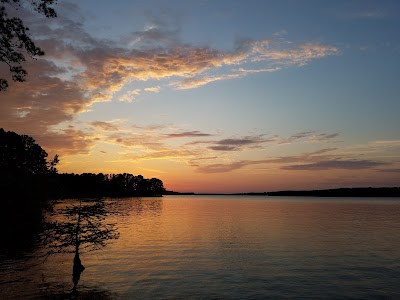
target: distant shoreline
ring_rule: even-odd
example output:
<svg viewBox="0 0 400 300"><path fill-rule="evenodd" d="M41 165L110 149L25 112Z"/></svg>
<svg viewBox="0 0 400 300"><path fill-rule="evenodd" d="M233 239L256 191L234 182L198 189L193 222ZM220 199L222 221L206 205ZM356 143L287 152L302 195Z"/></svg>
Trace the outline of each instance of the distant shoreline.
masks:
<svg viewBox="0 0 400 300"><path fill-rule="evenodd" d="M387 187L375 188L370 187L366 188L339 188L335 189L315 190L291 190L271 192L264 192L234 193L204 193L184 192L166 191L163 195L227 195L232 196L236 195L257 196L291 196L326 197L400 197L400 187Z"/></svg>

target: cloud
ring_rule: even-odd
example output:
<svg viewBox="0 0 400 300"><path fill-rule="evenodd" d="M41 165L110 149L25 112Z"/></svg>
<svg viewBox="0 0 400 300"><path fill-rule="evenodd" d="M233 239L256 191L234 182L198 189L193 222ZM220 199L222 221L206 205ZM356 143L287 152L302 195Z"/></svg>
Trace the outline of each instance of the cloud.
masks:
<svg viewBox="0 0 400 300"><path fill-rule="evenodd" d="M143 30L139 30L131 33L126 36L122 37L120 41L124 42L128 41L128 45L131 47L136 47L145 49L150 48L157 48L163 46L168 46L174 45L179 42L179 34L181 31L182 24L179 15L173 12L167 10L160 14L162 15L157 15L147 12L145 14L147 18L147 23Z"/></svg>
<svg viewBox="0 0 400 300"><path fill-rule="evenodd" d="M378 141L374 141L370 143L373 144L381 146L396 147L400 147L400 140L376 140Z"/></svg>
<svg viewBox="0 0 400 300"><path fill-rule="evenodd" d="M358 12L348 13L344 15L344 16L351 19L368 19L375 20L387 18L388 17L393 15L382 9L365 9L367 10L356 11Z"/></svg>
<svg viewBox="0 0 400 300"><path fill-rule="evenodd" d="M292 135L288 138L282 138L276 135L269 137L264 136L266 135L259 135L247 136L236 138L229 138L218 140L194 141L186 144L186 145L209 144L213 144L207 148L216 151L237 151L242 150L245 148L262 148L264 144L269 143L275 143L279 145L290 144L298 140L305 139L309 141L316 142L326 142L338 136L338 133L329 134L323 133L316 134L315 131L303 131ZM336 149L334 148L328 148L331 149Z"/></svg>
<svg viewBox="0 0 400 300"><path fill-rule="evenodd" d="M96 129L100 130L109 131L118 131L119 128L116 125L109 122L98 121L94 121L89 124Z"/></svg>
<svg viewBox="0 0 400 300"><path fill-rule="evenodd" d="M108 143L112 143L120 145L131 148L141 148L155 150L165 149L165 144L161 142L157 135L151 135L143 133L134 133L130 134L114 134L109 136L107 140Z"/></svg>
<svg viewBox="0 0 400 300"><path fill-rule="evenodd" d="M250 146L254 147L258 147L262 144L272 140L266 139L264 139L262 135L258 136L248 136L241 138L231 138L219 140L213 143L217 146L213 146L209 147L210 149L214 147L214 150L222 150L225 148L230 150L228 151L237 150L238 150L243 147Z"/></svg>
<svg viewBox="0 0 400 300"><path fill-rule="evenodd" d="M340 133L318 133L315 131L303 131L294 134L287 138L280 141L279 144L291 144L292 142L300 140L305 139L311 142L326 142L332 140L340 135L338 134Z"/></svg>
<svg viewBox="0 0 400 300"><path fill-rule="evenodd" d="M144 91L150 92L159 93L161 89L160 86L157 86L153 87L145 88Z"/></svg>
<svg viewBox="0 0 400 300"><path fill-rule="evenodd" d="M234 151L238 150L238 147L234 146L224 145L215 145L217 146L212 146L208 147L209 149L217 151Z"/></svg>
<svg viewBox="0 0 400 300"><path fill-rule="evenodd" d="M277 142L278 136L267 137L264 135L255 135L239 137L234 137L216 140L195 140L181 145L167 143L172 139L181 139L214 136L211 134L196 130L190 131L181 131L174 133L160 133L158 130L162 130L166 127L156 125L157 131L152 130L148 131L146 126L135 126L135 128L143 130L142 134L137 132L133 133L126 132L108 135L107 143L113 143L128 148L138 148L146 154L133 154L129 153L124 155L123 159L139 160L162 159L178 158L181 159L185 158L187 163L198 171L205 173L227 172L250 165L261 164L284 164L302 162L311 162L331 158L332 154L328 153L337 150L337 148L326 148L304 154L297 156L286 156L271 158L260 160L243 160L229 163L207 164L207 161L218 159L226 159L228 158L219 157L214 153L223 152L242 151L248 149L257 149L262 148L265 143L272 143Z"/></svg>
<svg viewBox="0 0 400 300"><path fill-rule="evenodd" d="M207 76L198 78L198 77L189 78L176 82L172 83L171 86L181 90L186 89L190 89L199 87L207 84L212 82L231 79L243 77L243 74L226 74L228 75L216 76L209 77Z"/></svg>
<svg viewBox="0 0 400 300"><path fill-rule="evenodd" d="M328 134L326 133L319 133L321 134L316 134L311 136L310 139L312 141L316 141L318 142L331 140L339 136L339 134L337 133Z"/></svg>
<svg viewBox="0 0 400 300"><path fill-rule="evenodd" d="M139 89L135 89L130 91L129 91L124 94L123 95L119 97L119 101L123 102L127 102L130 103L134 101L137 95L138 96L140 94L141 90Z"/></svg>
<svg viewBox="0 0 400 300"><path fill-rule="evenodd" d="M197 166L197 171L201 173L220 173L229 172L246 167L252 165L274 164L281 165L292 163L310 162L319 161L330 158L335 156L327 153L337 150L334 148L326 148L315 151L303 154L302 155L286 156L272 158L268 158L259 160L241 160L228 163L224 164L220 163L216 164L210 164Z"/></svg>
<svg viewBox="0 0 400 300"><path fill-rule="evenodd" d="M195 137L203 137L212 136L212 134L204 133L200 131L188 131L184 132L176 133L163 134L164 137L171 138L178 138Z"/></svg>
<svg viewBox="0 0 400 300"><path fill-rule="evenodd" d="M387 163L368 160L330 160L326 161L319 161L314 163L306 164L295 165L285 166L281 167L281 169L288 170L321 170L338 169L355 170L371 168L387 164Z"/></svg>
<svg viewBox="0 0 400 300"><path fill-rule="evenodd" d="M161 150L152 152L148 154L143 155L129 154L125 154L123 157L123 161L130 160L135 161L144 160L165 159L180 159L185 158L185 159L198 156L199 152L198 151L181 149L163 149Z"/></svg>
<svg viewBox="0 0 400 300"><path fill-rule="evenodd" d="M239 68L238 71L239 72L243 74L243 75L248 74L258 73L267 72L275 72L281 70L281 68L279 67L276 67L274 68L255 69L249 69Z"/></svg>
<svg viewBox="0 0 400 300"><path fill-rule="evenodd" d="M361 152L365 155L369 155L371 157L380 157L384 159L388 157L392 159L392 161L394 157L398 161L400 158L399 154L400 152L400 140L379 140L375 141L371 141L365 144L356 145L341 149L341 153L351 156L359 155Z"/></svg>
<svg viewBox="0 0 400 300"><path fill-rule="evenodd" d="M87 134L80 130L75 129L73 126L70 126L65 129L59 132L48 132L40 134L36 134L35 138L37 141L47 152L61 155L61 157L65 155L88 154L90 150L95 144L100 139L96 136L92 136Z"/></svg>
<svg viewBox="0 0 400 300"><path fill-rule="evenodd" d="M318 43L305 43L296 45L287 41L278 40L264 39L265 40L251 41L245 41L241 48L247 48L250 54L250 59L253 61L270 61L283 66L297 65L302 66L314 59L320 58L331 55L337 55L340 51L335 47Z"/></svg>
<svg viewBox="0 0 400 300"><path fill-rule="evenodd" d="M197 72L193 72L198 76L192 76L179 81L173 82L170 86L180 89L187 89L196 88L212 82L224 80L240 78L249 74L267 72L275 72L280 70L284 67L295 65L302 66L315 59L331 55L337 55L340 51L335 47L319 44L308 43L290 47L291 43L269 40L251 41L247 40L242 42L236 50L232 52L215 52L214 57L209 57L212 64ZM225 66L233 66L241 64L245 65L247 60L254 62L264 62L269 67L256 69L246 69L242 67L237 70L233 69L227 74L210 76L205 74L209 70Z"/></svg>
<svg viewBox="0 0 400 300"><path fill-rule="evenodd" d="M62 80L55 75L64 73L64 69L59 67L52 63L44 60L39 60L34 63L28 61L29 78L26 82L20 83L11 83L8 91L0 93L0 118L2 125L12 130L20 128L24 128L24 124L30 124L29 132L41 132L46 131L49 127L63 122L72 120L76 114L85 110L90 104L90 100L85 99L83 90L79 87L67 81Z"/></svg>
<svg viewBox="0 0 400 300"><path fill-rule="evenodd" d="M235 170L240 169L246 166L251 165L259 164L263 164L267 162L266 160L259 160L255 161L247 160L240 160L242 161L238 161L226 164L212 164L203 166L199 166L197 169L198 172L203 173L222 173L229 172Z"/></svg>
<svg viewBox="0 0 400 300"><path fill-rule="evenodd" d="M340 149L338 148L325 148L323 149L317 150L312 152L307 155L310 156L314 156L319 155L330 152Z"/></svg>
<svg viewBox="0 0 400 300"><path fill-rule="evenodd" d="M393 168L389 169L381 169L377 170L380 172L389 173L399 173L400 175L400 168Z"/></svg>
<svg viewBox="0 0 400 300"><path fill-rule="evenodd" d="M294 141L301 139L307 138L311 136L314 132L315 131L304 131L297 133L290 136L290 137L279 142L279 144L289 144L293 142Z"/></svg>
<svg viewBox="0 0 400 300"><path fill-rule="evenodd" d="M252 136L247 136L236 138L228 138L219 140L199 141L195 141L185 144L188 145L209 144L213 144L206 148L217 151L236 151L241 150L244 148L261 148L264 143L276 141L276 137L265 138L264 135L256 135Z"/></svg>

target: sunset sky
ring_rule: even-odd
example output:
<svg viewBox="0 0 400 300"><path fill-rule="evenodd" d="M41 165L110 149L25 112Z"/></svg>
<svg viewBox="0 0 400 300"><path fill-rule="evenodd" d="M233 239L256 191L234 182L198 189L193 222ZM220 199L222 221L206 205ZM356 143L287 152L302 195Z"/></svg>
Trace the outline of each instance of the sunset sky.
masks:
<svg viewBox="0 0 400 300"><path fill-rule="evenodd" d="M202 192L259 192L292 189L319 189L343 187L400 186L400 1L370 0L323 1L319 0L167 0L114 1L90 0L81 1L59 0L55 8L59 17L49 20L31 10L20 9L18 13L26 21L32 38L47 54L37 60L27 59L23 66L28 70L27 82L10 84L8 91L0 93L0 126L7 131L30 135L51 155L60 154L59 172L78 173L128 173L161 179L168 190ZM0 79L9 77L6 66L0 65Z"/></svg>

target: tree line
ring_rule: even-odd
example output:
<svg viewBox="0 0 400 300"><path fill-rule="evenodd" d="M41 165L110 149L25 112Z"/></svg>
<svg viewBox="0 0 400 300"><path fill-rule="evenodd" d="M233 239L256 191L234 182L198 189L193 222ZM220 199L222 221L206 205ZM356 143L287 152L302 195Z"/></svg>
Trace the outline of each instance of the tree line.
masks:
<svg viewBox="0 0 400 300"><path fill-rule="evenodd" d="M11 192L9 196L18 196L19 194L35 196L43 199L48 198L56 199L63 198L98 197L117 197L140 196L161 196L165 191L163 183L160 179L156 178L147 179L140 175L136 176L128 173L116 174L105 174L101 173L97 174L90 173L76 174L59 174L56 165L60 160L57 154L52 160L47 160L48 154L37 144L33 138L27 135L19 135L14 132L7 132L0 128L0 173L2 190Z"/></svg>
<svg viewBox="0 0 400 300"><path fill-rule="evenodd" d="M85 173L81 174L50 174L49 179L52 187L49 190L52 198L94 198L108 197L161 196L164 192L163 182L157 178L146 179L141 175L136 176L128 173L118 174L105 174L101 173L97 174L89 173Z"/></svg>

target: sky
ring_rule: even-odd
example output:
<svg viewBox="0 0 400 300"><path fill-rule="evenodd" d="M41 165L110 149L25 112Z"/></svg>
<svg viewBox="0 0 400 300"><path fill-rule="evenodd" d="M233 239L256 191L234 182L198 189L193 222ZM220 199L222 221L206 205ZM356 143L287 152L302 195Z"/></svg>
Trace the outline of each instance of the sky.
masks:
<svg viewBox="0 0 400 300"><path fill-rule="evenodd" d="M400 186L400 34L400 1L342 0L331 1L309 0L168 0L117 0L113 1L93 0L78 1L59 0L55 7L59 17L47 19L28 8L10 12L23 18L35 43L45 51L46 55L37 59L27 59L23 65L29 73L24 83L10 82L9 90L0 93L0 128L32 136L51 156L60 155L59 173L128 173L161 179L168 190L184 192L218 192L225 193L363 187ZM0 79L9 76L5 66L0 65Z"/></svg>

